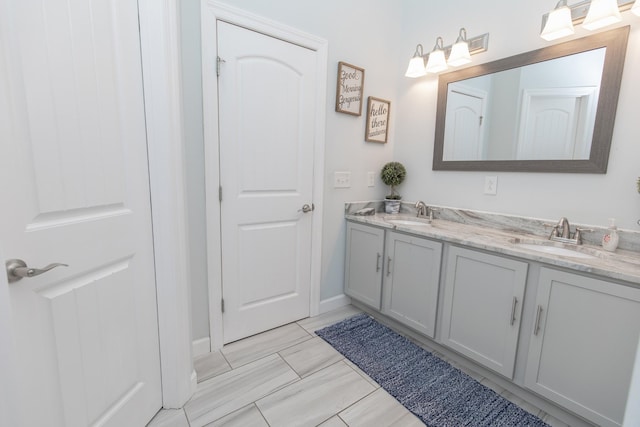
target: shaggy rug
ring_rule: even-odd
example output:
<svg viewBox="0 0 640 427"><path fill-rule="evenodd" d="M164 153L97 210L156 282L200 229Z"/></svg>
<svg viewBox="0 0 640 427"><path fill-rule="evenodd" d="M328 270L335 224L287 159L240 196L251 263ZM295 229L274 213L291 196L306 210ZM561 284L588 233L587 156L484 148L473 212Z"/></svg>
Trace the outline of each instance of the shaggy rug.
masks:
<svg viewBox="0 0 640 427"><path fill-rule="evenodd" d="M360 314L315 332L360 368L428 426L433 427L452 427L465 426L476 427L523 426L539 427L548 426L542 420L507 400L464 373L365 314Z"/></svg>

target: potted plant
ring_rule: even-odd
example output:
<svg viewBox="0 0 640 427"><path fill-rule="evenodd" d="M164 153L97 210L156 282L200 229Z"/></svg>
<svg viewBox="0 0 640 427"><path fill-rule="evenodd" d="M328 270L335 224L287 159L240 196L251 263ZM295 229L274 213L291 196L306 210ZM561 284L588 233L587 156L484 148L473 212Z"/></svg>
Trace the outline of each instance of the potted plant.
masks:
<svg viewBox="0 0 640 427"><path fill-rule="evenodd" d="M389 162L384 165L381 171L381 179L383 183L389 186L391 190L390 194L385 197L385 212L390 214L399 213L401 196L396 193L396 187L402 183L406 176L406 168L399 162Z"/></svg>

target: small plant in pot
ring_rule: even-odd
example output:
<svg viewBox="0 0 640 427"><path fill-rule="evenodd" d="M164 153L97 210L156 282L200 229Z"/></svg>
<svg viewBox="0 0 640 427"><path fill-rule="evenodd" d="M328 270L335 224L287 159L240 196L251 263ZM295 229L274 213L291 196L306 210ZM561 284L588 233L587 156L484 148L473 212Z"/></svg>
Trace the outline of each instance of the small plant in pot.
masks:
<svg viewBox="0 0 640 427"><path fill-rule="evenodd" d="M390 194L385 197L385 212L391 214L395 214L399 213L401 196L396 193L396 187L400 185L404 180L406 176L406 169L400 162L389 162L383 166L380 177L383 183L389 186L391 190Z"/></svg>

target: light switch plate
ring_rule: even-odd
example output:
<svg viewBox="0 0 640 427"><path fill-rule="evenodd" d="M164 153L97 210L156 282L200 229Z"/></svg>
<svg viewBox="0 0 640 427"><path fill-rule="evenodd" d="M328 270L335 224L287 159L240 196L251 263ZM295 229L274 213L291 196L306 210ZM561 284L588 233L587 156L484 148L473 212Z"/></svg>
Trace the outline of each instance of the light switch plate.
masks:
<svg viewBox="0 0 640 427"><path fill-rule="evenodd" d="M484 194L487 195L497 195L497 187L498 177L496 176L486 176L485 179L484 190Z"/></svg>
<svg viewBox="0 0 640 427"><path fill-rule="evenodd" d="M367 183L368 187L375 187L375 173L373 172L368 172L367 175Z"/></svg>
<svg viewBox="0 0 640 427"><path fill-rule="evenodd" d="M334 188L350 188L351 186L351 172L334 172Z"/></svg>

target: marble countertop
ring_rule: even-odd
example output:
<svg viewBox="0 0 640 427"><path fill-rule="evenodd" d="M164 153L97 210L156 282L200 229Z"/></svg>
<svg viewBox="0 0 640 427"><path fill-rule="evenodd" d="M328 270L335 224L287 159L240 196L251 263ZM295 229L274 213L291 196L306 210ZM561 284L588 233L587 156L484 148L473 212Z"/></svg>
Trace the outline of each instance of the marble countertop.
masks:
<svg viewBox="0 0 640 427"><path fill-rule="evenodd" d="M381 213L368 216L353 215L347 211L345 216L347 220L443 241L449 243L480 249L550 265L593 274L606 278L624 281L640 287L640 252L620 249L613 253L604 251L601 247L589 244L568 246L560 243L550 242L547 238L537 234L515 232L511 229L494 228L475 224L468 224L442 219L434 219L430 225L405 225L393 224L384 219L392 217L406 219L414 219L416 214L402 214L393 216ZM570 248L578 252L593 256L588 258L583 258L545 253L524 247L519 243Z"/></svg>

